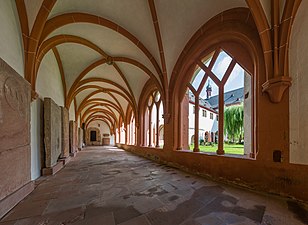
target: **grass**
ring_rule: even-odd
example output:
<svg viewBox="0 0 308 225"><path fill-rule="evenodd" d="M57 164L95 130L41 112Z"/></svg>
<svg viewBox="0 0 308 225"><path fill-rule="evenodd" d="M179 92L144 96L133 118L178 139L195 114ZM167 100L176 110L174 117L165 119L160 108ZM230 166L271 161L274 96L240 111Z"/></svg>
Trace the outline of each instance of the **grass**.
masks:
<svg viewBox="0 0 308 225"><path fill-rule="evenodd" d="M244 145L242 144L228 144L224 143L224 148L225 154L231 154L244 155ZM215 144L212 146L199 145L200 152L216 152L218 148L218 146L219 145ZM194 146L195 145L190 145L190 150L193 150Z"/></svg>

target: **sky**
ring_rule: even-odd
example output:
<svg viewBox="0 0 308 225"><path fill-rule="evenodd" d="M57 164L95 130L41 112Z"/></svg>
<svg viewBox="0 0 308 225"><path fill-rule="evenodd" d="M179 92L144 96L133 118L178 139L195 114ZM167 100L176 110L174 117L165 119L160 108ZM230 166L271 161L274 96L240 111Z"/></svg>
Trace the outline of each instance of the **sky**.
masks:
<svg viewBox="0 0 308 225"><path fill-rule="evenodd" d="M225 89L224 92L226 92L243 87L244 87L244 69L238 64L236 64L228 80L225 85ZM221 80L228 67L232 60L232 58L226 53L222 51L219 55L212 69L212 72L217 76L219 80ZM200 97L202 98L206 98L206 87L209 81L212 88L212 96L218 95L218 88L217 86L212 79L208 78L208 79L201 92ZM201 69L195 77L192 83L192 86L196 89L198 88L205 73L202 69ZM207 65L209 64L209 60L206 64Z"/></svg>

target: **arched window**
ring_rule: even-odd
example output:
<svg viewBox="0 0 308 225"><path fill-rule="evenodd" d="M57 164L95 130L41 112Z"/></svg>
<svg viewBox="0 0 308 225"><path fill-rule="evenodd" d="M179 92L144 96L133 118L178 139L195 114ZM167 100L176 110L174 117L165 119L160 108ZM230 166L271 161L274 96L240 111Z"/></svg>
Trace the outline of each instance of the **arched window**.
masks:
<svg viewBox="0 0 308 225"><path fill-rule="evenodd" d="M134 114L132 114L127 128L128 136L128 144L131 145L135 145L136 138L136 134L135 130L136 132L135 123L135 119Z"/></svg>
<svg viewBox="0 0 308 225"><path fill-rule="evenodd" d="M152 92L147 99L147 104L146 106L144 118L145 146L152 147L163 147L164 140L163 139L163 126L164 122L162 117L163 113L163 106L161 96L158 90Z"/></svg>
<svg viewBox="0 0 308 225"><path fill-rule="evenodd" d="M120 142L121 144L125 144L125 136L126 130L124 124L125 123L122 123L120 129Z"/></svg>
<svg viewBox="0 0 308 225"><path fill-rule="evenodd" d="M217 152L217 154L228 154L249 155L252 151L252 121L253 103L252 105L253 93L252 89L253 80L250 74L243 69L237 60L222 48L217 48L212 52L196 60L195 70L191 80L187 85L187 91L186 96L189 100L188 113L188 124L189 128L188 135L189 147L195 152Z"/></svg>

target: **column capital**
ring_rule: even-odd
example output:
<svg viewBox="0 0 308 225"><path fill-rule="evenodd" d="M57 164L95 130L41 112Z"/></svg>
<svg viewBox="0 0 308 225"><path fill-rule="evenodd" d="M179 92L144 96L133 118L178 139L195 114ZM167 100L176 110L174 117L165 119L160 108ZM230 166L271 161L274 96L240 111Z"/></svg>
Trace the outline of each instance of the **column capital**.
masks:
<svg viewBox="0 0 308 225"><path fill-rule="evenodd" d="M281 77L276 77L269 80L262 84L262 90L263 92L267 92L270 98L271 102L275 103L279 103L282 99L283 95L287 89L291 86L291 81L292 81L291 77L285 76L279 76Z"/></svg>
<svg viewBox="0 0 308 225"><path fill-rule="evenodd" d="M39 95L38 94L35 90L32 89L31 92L31 102L36 100L37 99Z"/></svg>
<svg viewBox="0 0 308 225"><path fill-rule="evenodd" d="M169 123L171 116L171 114L170 113L166 113L161 116L164 118L164 123L167 124Z"/></svg>

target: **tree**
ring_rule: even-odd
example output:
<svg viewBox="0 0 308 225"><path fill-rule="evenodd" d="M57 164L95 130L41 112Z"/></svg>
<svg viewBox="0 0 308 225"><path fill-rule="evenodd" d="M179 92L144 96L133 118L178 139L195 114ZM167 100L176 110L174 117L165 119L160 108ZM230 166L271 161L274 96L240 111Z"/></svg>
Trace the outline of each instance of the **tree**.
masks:
<svg viewBox="0 0 308 225"><path fill-rule="evenodd" d="M224 111L224 130L232 140L232 142L235 142L235 139L238 139L240 143L243 136L243 134L244 128L243 130L244 116L244 111L243 104L239 105L237 105L226 107Z"/></svg>

